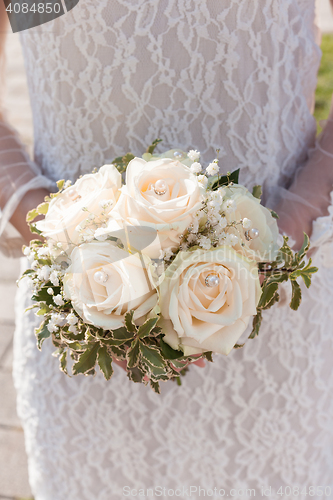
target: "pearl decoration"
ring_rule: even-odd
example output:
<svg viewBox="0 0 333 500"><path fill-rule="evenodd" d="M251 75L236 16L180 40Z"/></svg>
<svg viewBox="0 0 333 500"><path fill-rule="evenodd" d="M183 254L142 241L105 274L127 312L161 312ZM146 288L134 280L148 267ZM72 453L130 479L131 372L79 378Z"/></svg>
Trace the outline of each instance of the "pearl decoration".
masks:
<svg viewBox="0 0 333 500"><path fill-rule="evenodd" d="M160 196L165 194L167 190L167 183L162 179L160 179L156 181L154 187L154 192L158 195Z"/></svg>
<svg viewBox="0 0 333 500"><path fill-rule="evenodd" d="M95 271L94 278L95 282L96 282L103 285L104 284L108 281L109 277L109 275L103 271L97 271L96 273Z"/></svg>
<svg viewBox="0 0 333 500"><path fill-rule="evenodd" d="M259 237L259 230L255 228L251 228L249 231L249 235L251 239L255 239Z"/></svg>
<svg viewBox="0 0 333 500"><path fill-rule="evenodd" d="M79 201L77 200L81 199L81 195L77 192L75 188L70 188L68 191L68 195L71 200L74 201Z"/></svg>
<svg viewBox="0 0 333 500"><path fill-rule="evenodd" d="M174 152L174 156L176 159L180 159L183 158L183 154L181 152L177 151Z"/></svg>
<svg viewBox="0 0 333 500"><path fill-rule="evenodd" d="M220 277L215 274L210 274L205 278L205 282L206 286L211 288L214 287L218 286L220 282Z"/></svg>
<svg viewBox="0 0 333 500"><path fill-rule="evenodd" d="M77 196L77 191L73 188L72 188L68 190L68 196L71 198L73 198Z"/></svg>
<svg viewBox="0 0 333 500"><path fill-rule="evenodd" d="M253 239L255 239L259 237L259 230L255 228L251 228L251 229L245 232L245 237L247 241L249 241Z"/></svg>

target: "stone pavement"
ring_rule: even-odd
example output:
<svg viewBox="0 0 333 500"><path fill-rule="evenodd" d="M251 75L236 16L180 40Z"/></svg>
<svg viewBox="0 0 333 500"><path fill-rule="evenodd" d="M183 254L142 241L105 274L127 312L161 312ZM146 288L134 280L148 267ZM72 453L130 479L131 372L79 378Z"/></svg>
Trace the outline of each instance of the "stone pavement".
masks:
<svg viewBox="0 0 333 500"><path fill-rule="evenodd" d="M14 500L31 497L27 472L27 462L24 447L24 439L22 429L16 413L15 404L15 394L11 375L13 334L14 328L14 297L16 289L15 281L18 276L18 260L7 259L0 255L0 500ZM21 52L18 35L9 33L6 47L7 57L7 91L5 102L9 118L14 127L18 130L31 152L33 140L32 136L31 115ZM333 16L328 0L317 0L318 25L323 32L333 32Z"/></svg>
<svg viewBox="0 0 333 500"><path fill-rule="evenodd" d="M0 500L11 500L18 497L30 497L30 491L27 473L27 464L24 446L23 432L18 418L16 414L15 392L14 390L11 371L12 367L12 351L14 324L14 298L16 290L15 280L18 276L18 261L13 259L7 259L2 256L0 262L0 385Z"/></svg>

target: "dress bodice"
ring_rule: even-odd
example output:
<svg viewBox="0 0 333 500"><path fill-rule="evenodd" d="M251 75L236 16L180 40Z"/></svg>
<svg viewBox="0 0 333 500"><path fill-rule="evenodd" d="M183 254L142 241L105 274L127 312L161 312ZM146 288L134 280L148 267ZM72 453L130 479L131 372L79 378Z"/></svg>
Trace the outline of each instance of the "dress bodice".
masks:
<svg viewBox="0 0 333 500"><path fill-rule="evenodd" d="M23 47L33 111L35 140L35 158L45 174L52 179L77 177L130 150L139 156L156 137L164 138L160 151L174 147L199 149L207 162L215 157L215 149L223 148L226 153L221 164L224 171L241 167L241 181L248 185L263 183L266 188L279 182L285 184L298 165L305 159L315 133L315 124L311 114L320 51L316 43L316 29L314 25L314 0L135 0L82 0L73 10L56 20L22 34Z"/></svg>

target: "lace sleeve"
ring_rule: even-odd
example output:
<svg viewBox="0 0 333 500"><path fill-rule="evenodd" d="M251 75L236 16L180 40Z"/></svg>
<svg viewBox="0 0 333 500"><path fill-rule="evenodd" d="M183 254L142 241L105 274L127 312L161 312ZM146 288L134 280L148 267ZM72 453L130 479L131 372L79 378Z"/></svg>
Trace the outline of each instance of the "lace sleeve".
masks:
<svg viewBox="0 0 333 500"><path fill-rule="evenodd" d="M50 191L54 188L53 182L42 174L37 166L29 157L24 146L20 140L17 133L0 115L0 250L8 256L15 257L22 255L21 250L23 239L10 223L10 219L18 206L20 202L28 191L44 187Z"/></svg>

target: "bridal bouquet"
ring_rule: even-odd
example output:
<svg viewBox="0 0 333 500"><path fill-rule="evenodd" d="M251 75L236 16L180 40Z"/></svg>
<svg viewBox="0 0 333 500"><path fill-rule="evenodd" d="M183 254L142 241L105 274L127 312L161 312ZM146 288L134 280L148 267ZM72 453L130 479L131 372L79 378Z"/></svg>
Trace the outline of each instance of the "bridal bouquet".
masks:
<svg viewBox="0 0 333 500"><path fill-rule="evenodd" d="M97 364L108 381L113 373L112 363L115 359L126 361L126 372L131 381L148 384L159 393L159 382L173 379L179 381L190 363L201 358L212 361L212 353L229 354L232 349L242 347L238 342L252 320L251 338L257 337L262 320L262 312L279 301L278 285L290 279L292 290L290 307L296 311L301 301L301 289L296 278L301 277L309 288L312 276L317 269L303 259L310 245L306 234L301 250L295 254L289 247L287 236L280 249L278 245L277 214L260 204L261 188L255 185L251 193L238 182L239 171L220 176L218 157L204 168L198 151L192 150L187 153L177 150L154 156L157 139L141 158L128 154L72 183L62 180L57 183L59 191L49 197L26 217L31 229L41 236L23 249L30 262L30 268L22 276L28 276L33 292L34 307L42 322L36 330L38 349L50 336L60 359L60 368L66 373L70 354L72 374L94 374ZM31 222L39 215L46 216L37 222Z"/></svg>

